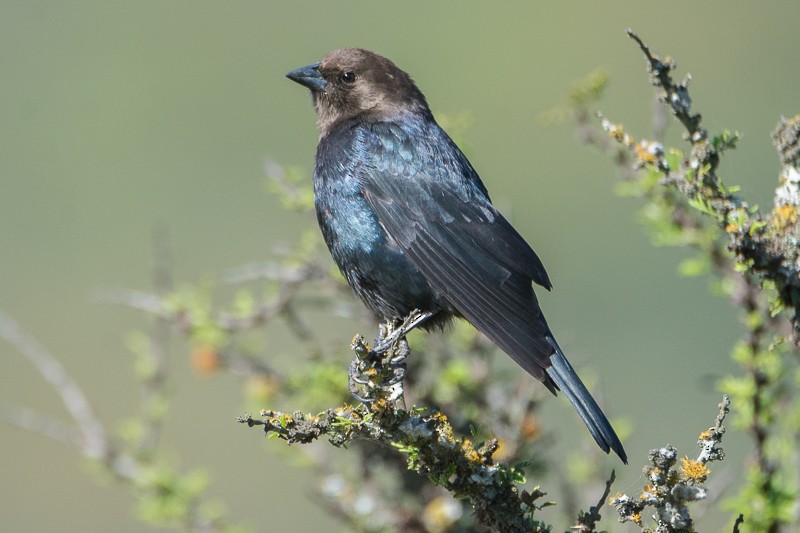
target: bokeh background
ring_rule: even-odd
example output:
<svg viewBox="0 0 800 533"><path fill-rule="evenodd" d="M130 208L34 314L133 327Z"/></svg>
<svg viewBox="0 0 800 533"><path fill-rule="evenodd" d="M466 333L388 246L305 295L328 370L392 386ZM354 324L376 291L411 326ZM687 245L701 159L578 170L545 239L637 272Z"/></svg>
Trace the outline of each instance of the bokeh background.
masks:
<svg viewBox="0 0 800 533"><path fill-rule="evenodd" d="M126 334L147 323L138 313L95 303L91 296L97 287L149 288L153 229L168 227L177 281L214 280L225 268L268 259L275 246L292 243L304 221L287 215L265 191L264 160L312 167L317 134L308 95L282 75L341 46L363 46L388 56L415 78L435 112L471 117L466 139L472 160L499 205L542 256L556 290L541 297L550 322L574 364L596 380L610 414L627 418L634 430L625 444L633 466L618 469L617 491L636 490L648 449L670 443L692 454L697 433L711 423L719 397L714 381L734 369L727 355L738 334L736 317L725 300L708 295L706 278L682 279L675 272L686 251L652 248L637 220L638 201L614 195L615 170L607 158L579 144L570 126L542 127L541 113L563 101L572 84L600 65L610 73L612 81L600 108L634 134L649 134L654 100L640 52L622 31L631 26L658 52L676 56L680 73L693 72L693 100L712 133L728 128L745 134L738 150L725 158L720 174L752 201L768 206L779 167L768 136L780 116L800 113L797 22L800 4L735 2L655 3L422 2L70 1L2 0L0 14L0 307L54 352L85 389L105 423L116 428L138 399ZM265 448L282 446L232 424L245 405L238 381L228 377L200 378L192 373L184 346L175 343L170 386L174 408L164 439L176 462L186 466L207 465L214 482L210 493L227 501L233 513L257 530L289 529L292 511L304 511L304 530L336 529L335 523L306 499L313 480L287 453L267 454ZM71 450L33 434L0 423L0 528L4 531L150 531L135 520L133 496L111 482L100 479ZM0 402L22 404L66 418L56 395L9 345L0 344ZM547 402L544 422L568 448L586 436L564 400ZM732 486L748 447L746 436L732 433L725 447L732 455L723 465ZM722 516L712 513L705 519L716 528ZM349 327L338 339L349 343ZM681 142L675 126L670 139Z"/></svg>

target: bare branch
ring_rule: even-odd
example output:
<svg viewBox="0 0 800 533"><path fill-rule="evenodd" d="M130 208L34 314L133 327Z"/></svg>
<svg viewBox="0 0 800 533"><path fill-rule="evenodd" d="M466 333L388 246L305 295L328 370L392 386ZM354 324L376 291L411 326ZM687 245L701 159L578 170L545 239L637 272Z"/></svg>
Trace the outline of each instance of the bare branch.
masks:
<svg viewBox="0 0 800 533"><path fill-rule="evenodd" d="M615 472L613 469L611 474L605 485L605 489L598 501L596 505L591 507L588 512L580 514L578 518L577 523L572 529L579 533L589 533L595 531L596 524L601 518L600 511L605 504L610 494L611 488L615 480Z"/></svg>
<svg viewBox="0 0 800 533"><path fill-rule="evenodd" d="M66 371L62 364L34 338L27 333L11 318L0 312L0 336L17 349L22 356L29 361L60 396L64 405L77 424L82 439L80 446L85 455L94 459L102 459L111 452L104 428L82 390Z"/></svg>
<svg viewBox="0 0 800 533"><path fill-rule="evenodd" d="M71 448L81 451L83 441L81 433L75 427L27 407L10 404L0 404L0 418L18 427L41 435Z"/></svg>

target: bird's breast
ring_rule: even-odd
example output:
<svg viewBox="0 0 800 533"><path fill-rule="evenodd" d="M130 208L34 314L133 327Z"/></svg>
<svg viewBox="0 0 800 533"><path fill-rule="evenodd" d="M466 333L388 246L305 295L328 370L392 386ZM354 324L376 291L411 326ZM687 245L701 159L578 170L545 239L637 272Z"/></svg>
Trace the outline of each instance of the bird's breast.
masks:
<svg viewBox="0 0 800 533"><path fill-rule="evenodd" d="M327 143L323 140L318 148L314 177L315 205L319 224L326 243L336 264L358 296L376 313L386 319L401 319L415 309L427 310L435 312L441 309L440 297L434 292L420 272L407 258L394 239L386 232L374 210L364 196L359 174L366 167L375 169L377 153L334 141Z"/></svg>

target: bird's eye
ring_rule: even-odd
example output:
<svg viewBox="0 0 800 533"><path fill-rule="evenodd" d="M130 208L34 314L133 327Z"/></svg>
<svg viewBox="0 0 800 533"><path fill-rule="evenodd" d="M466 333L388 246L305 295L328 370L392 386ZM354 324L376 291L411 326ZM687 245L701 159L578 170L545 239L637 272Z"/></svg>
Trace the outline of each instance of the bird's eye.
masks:
<svg viewBox="0 0 800 533"><path fill-rule="evenodd" d="M352 71L346 71L341 74L341 80L346 83L352 83L355 81L356 77L355 73Z"/></svg>

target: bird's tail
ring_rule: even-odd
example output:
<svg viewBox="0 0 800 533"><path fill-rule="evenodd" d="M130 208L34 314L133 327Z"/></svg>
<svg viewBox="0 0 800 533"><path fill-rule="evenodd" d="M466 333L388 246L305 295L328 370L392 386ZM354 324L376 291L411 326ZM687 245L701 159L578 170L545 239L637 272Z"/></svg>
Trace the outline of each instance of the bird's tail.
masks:
<svg viewBox="0 0 800 533"><path fill-rule="evenodd" d="M577 411L598 445L607 453L612 449L619 457L627 465L627 456L619 439L607 418L576 373L556 343L554 339L547 338L556 350L550 357L551 367L547 368L547 373L554 383L564 394Z"/></svg>

